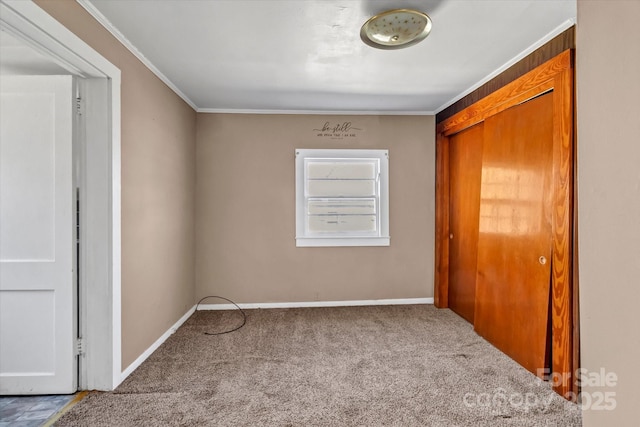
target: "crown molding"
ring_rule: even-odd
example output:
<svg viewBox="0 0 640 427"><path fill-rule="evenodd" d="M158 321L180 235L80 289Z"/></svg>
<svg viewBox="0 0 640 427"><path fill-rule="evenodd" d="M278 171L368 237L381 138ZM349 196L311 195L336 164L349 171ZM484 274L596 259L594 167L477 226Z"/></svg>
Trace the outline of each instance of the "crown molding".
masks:
<svg viewBox="0 0 640 427"><path fill-rule="evenodd" d="M576 24L576 19L568 19L534 43L533 44L487 76L470 87L435 110L435 114L439 113L451 105L468 95L506 70L526 57L537 49L541 47L551 40Z"/></svg>
<svg viewBox="0 0 640 427"><path fill-rule="evenodd" d="M335 115L346 116L351 115L355 116L360 115L385 116L431 116L436 114L432 111L377 111L355 110L351 111L347 110L284 110L262 109L227 109L205 108L200 108L196 110L199 113L235 114L259 114L282 115Z"/></svg>
<svg viewBox="0 0 640 427"><path fill-rule="evenodd" d="M292 115L367 115L390 116L434 116L438 111L388 111L356 110L352 111L344 110L286 110L264 109L244 109L222 108L200 108L166 76L130 41L93 5L90 0L75 0L82 7L95 19L127 49L137 58L155 75L198 113L239 114Z"/></svg>
<svg viewBox="0 0 640 427"><path fill-rule="evenodd" d="M193 109L198 112L198 106L185 94L146 57L97 9L89 0L75 0L82 7L138 59L154 74Z"/></svg>

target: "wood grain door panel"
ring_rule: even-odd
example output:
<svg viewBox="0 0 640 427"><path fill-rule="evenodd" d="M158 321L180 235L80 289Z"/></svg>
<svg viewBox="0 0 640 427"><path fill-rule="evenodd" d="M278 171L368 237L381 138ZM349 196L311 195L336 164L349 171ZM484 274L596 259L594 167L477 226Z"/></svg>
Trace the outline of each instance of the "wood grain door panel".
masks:
<svg viewBox="0 0 640 427"><path fill-rule="evenodd" d="M547 351L547 332L553 236L552 225L553 184L552 179L553 157L553 93L548 93L487 118L484 123L483 164L480 203L475 310L475 328L478 333L533 373L539 368L544 368Z"/></svg>
<svg viewBox="0 0 640 427"><path fill-rule="evenodd" d="M474 322L476 282L476 272L481 174L482 168L483 122L450 137L449 141L450 177L450 189L449 200L450 204L449 283L449 307L455 312L470 322Z"/></svg>

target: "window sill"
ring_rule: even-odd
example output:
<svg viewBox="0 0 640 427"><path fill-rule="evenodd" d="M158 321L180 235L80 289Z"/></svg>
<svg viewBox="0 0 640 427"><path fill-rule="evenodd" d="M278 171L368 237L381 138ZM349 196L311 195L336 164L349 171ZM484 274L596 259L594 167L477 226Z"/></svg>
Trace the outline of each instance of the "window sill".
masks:
<svg viewBox="0 0 640 427"><path fill-rule="evenodd" d="M360 237L354 238L350 237L340 238L333 237L327 238L313 237L315 238L303 237L298 237L296 240L296 247L365 247L386 246L390 246L390 237Z"/></svg>

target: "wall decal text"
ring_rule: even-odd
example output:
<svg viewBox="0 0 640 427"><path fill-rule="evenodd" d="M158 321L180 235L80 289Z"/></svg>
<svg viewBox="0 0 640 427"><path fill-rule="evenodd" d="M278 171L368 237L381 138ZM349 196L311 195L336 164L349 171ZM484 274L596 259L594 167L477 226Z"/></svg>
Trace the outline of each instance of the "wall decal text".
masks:
<svg viewBox="0 0 640 427"><path fill-rule="evenodd" d="M316 136L326 138L327 137L331 139L337 139L352 138L357 136L357 131L361 131L362 129L353 126L352 122L347 121L339 123L333 123L326 121L321 128L314 128L313 131L317 132Z"/></svg>

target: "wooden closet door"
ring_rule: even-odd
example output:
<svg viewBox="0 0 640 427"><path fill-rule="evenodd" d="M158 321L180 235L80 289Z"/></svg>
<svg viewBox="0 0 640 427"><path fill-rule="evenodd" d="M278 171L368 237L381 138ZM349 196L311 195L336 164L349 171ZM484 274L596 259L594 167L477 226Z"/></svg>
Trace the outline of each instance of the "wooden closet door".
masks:
<svg viewBox="0 0 640 427"><path fill-rule="evenodd" d="M450 137L449 141L450 205L450 220L449 229L450 233L449 260L449 307L455 312L470 322L474 323L474 313L476 285L476 270L481 177L482 161L483 122Z"/></svg>
<svg viewBox="0 0 640 427"><path fill-rule="evenodd" d="M551 279L552 217L553 94L550 92L485 119L484 127L483 163L480 206L475 315L475 328L478 333L534 374L538 368L544 368L547 349L547 333L550 283Z"/></svg>

